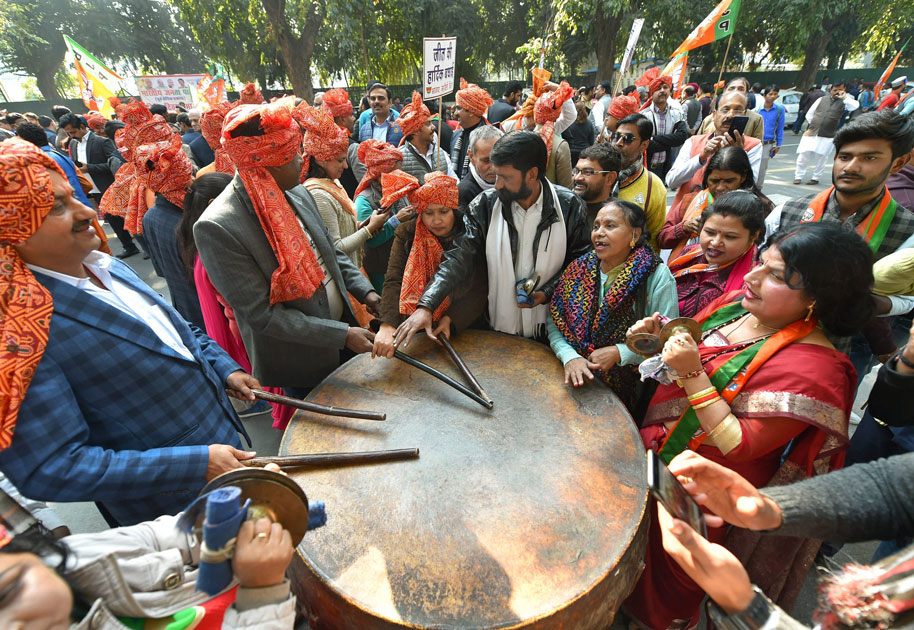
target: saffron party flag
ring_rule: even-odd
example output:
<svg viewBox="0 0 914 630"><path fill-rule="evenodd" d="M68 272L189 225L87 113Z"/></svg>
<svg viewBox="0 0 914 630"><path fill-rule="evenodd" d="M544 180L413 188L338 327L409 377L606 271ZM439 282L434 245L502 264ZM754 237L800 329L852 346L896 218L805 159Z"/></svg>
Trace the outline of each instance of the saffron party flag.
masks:
<svg viewBox="0 0 914 630"><path fill-rule="evenodd" d="M675 58L680 54L729 36L734 32L740 7L741 0L722 0L715 8L687 37L671 56Z"/></svg>
<svg viewBox="0 0 914 630"><path fill-rule="evenodd" d="M685 79L688 57L688 53L684 52L674 57L660 73L662 75L668 75L672 76L673 82L673 88L672 93L674 98L679 98Z"/></svg>
<svg viewBox="0 0 914 630"><path fill-rule="evenodd" d="M109 97L115 97L115 93L122 78L104 65L72 39L65 35L64 37L68 52L72 56L76 72L80 95L87 108L97 111L110 118L115 111L109 100Z"/></svg>
<svg viewBox="0 0 914 630"><path fill-rule="evenodd" d="M878 80L874 88L874 97L878 102L880 93L884 85L888 80L894 70L901 55L911 38L909 38L901 48L896 55L885 71Z"/></svg>

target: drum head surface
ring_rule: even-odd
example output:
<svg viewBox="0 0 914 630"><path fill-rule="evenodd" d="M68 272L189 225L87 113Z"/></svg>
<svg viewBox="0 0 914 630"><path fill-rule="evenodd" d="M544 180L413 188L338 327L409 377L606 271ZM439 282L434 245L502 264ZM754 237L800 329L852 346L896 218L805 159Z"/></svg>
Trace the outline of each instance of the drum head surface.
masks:
<svg viewBox="0 0 914 630"><path fill-rule="evenodd" d="M496 403L489 411L435 378L397 360L372 359L365 353L344 364L307 397L321 404L387 412L386 423L296 413L283 438L280 454L374 450L419 447L419 460L317 470L288 471L313 500L326 501L328 524L307 534L298 549L305 564L297 591L312 611L313 628L429 627L476 628L542 627L603 628L635 582L642 560L647 488L642 441L626 409L602 382L574 389L564 385L563 368L547 345L494 332L468 331L453 339L454 347ZM407 353L464 382L445 350L424 336L415 337Z"/></svg>

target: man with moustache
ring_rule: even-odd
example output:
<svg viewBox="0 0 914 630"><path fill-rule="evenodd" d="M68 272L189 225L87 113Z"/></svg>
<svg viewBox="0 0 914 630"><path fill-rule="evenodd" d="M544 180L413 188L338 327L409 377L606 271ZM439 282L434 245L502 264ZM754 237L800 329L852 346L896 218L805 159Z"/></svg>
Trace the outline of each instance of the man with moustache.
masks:
<svg viewBox="0 0 914 630"><path fill-rule="evenodd" d="M670 99L672 88L672 76L663 74L651 81L649 86L650 100L641 110L653 123L654 133L647 151L647 162L649 170L662 178L666 176L677 157L677 152L687 139L691 138L691 133L684 119L684 115L677 102L675 107L671 106Z"/></svg>
<svg viewBox="0 0 914 630"><path fill-rule="evenodd" d="M833 139L845 112L851 112L859 108L859 103L845 92L845 83L839 80L831 87L827 96L823 96L812 103L805 115L810 124L797 148L797 152L794 185L801 184L811 160L813 170L811 178L806 184L817 185L824 172L826 160L833 154Z"/></svg>
<svg viewBox="0 0 914 630"><path fill-rule="evenodd" d="M477 128L489 124L485 117L487 111L493 100L485 89L475 84L468 83L465 79L461 78L460 87L455 96L457 106L455 111L460 127L453 136L451 148L451 159L455 173L460 179L468 172L469 166L468 150L470 134Z"/></svg>
<svg viewBox="0 0 914 630"><path fill-rule="evenodd" d="M590 146L582 151L575 166L572 170L574 186L573 191L584 201L587 221L587 226L593 226L597 213L612 197L612 193L617 181L622 160L620 151L610 143L602 143Z"/></svg>
<svg viewBox="0 0 914 630"><path fill-rule="evenodd" d="M491 157L496 175L494 189L483 192L468 205L464 219L467 231L456 238L454 247L446 252L436 273L427 285L416 310L398 329L394 339L395 345L408 344L415 333L423 329L433 338L433 312L458 285L468 281L474 269L484 264L488 277L488 323L493 330L530 338L545 339L548 304L563 269L571 262L591 250L590 227L586 222L583 201L569 190L551 183L545 177L547 153L545 144L537 134L527 131L513 131L498 140L493 146Z"/></svg>
<svg viewBox="0 0 914 630"><path fill-rule="evenodd" d="M653 125L647 117L641 114L633 114L619 120L616 132L610 136L610 142L621 152L621 166L616 186L615 194L619 199L632 202L642 207L646 214L647 220L646 226L651 235L650 241L653 249L659 253L660 248L657 242L657 236L666 218L666 189L663 180L644 166L644 154L649 145L653 130Z"/></svg>
<svg viewBox="0 0 914 630"><path fill-rule="evenodd" d="M474 130L470 135L468 154L469 158L469 169L458 185L459 199L459 206L462 210L483 191L493 189L495 182L495 170L490 158L492 149L496 141L505 134L498 127L491 125L487 126L483 125Z"/></svg>
<svg viewBox="0 0 914 630"><path fill-rule="evenodd" d="M397 146L403 137L402 131L392 123L398 118L397 112L391 109L391 93L389 88L380 82L371 88L367 95L373 115L361 126L359 132L359 142L373 138Z"/></svg>

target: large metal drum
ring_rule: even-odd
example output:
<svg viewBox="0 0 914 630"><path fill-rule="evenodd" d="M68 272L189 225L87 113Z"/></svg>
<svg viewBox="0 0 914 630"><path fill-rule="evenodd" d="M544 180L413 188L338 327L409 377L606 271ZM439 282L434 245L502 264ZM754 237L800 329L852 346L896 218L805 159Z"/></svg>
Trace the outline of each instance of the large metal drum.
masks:
<svg viewBox="0 0 914 630"><path fill-rule="evenodd" d="M386 423L323 417L299 411L287 429L279 453L359 451L419 447L419 460L289 473L313 499L327 502L328 524L306 535L293 565L294 591L309 610L309 624L316 630L395 628L532 628L605 630L640 573L646 537L646 485L644 456L639 435L626 410L609 389L600 384L574 389L564 386L562 367L546 345L499 333L467 331L452 342L496 404L489 411L438 380L398 360L373 359L363 354L340 367L307 397L322 404L387 412ZM423 336L414 339L408 353L461 381L459 373L442 348Z"/></svg>

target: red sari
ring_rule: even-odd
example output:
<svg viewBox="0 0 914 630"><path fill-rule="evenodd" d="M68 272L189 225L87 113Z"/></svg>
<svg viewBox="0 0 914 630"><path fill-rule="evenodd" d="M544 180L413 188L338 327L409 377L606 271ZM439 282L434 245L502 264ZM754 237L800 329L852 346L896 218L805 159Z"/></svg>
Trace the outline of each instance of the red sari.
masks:
<svg viewBox="0 0 914 630"><path fill-rule="evenodd" d="M742 430L742 442L726 455L706 439L694 450L701 455L739 473L757 487L790 481L840 467L847 444L847 429L856 381L855 370L845 355L829 348L795 341L774 354L753 373L729 405ZM656 524L656 507L652 506L652 517L644 572L625 604L625 609L642 624L653 629L668 628L676 619L692 619L684 628L697 623L703 592L663 549L660 531ZM677 421L688 406L685 390L674 384L660 386L650 404L641 433L645 447L658 451L670 433L664 423ZM725 351L704 364L709 374L739 353L739 346L706 347L700 343L699 348L703 360ZM782 590L785 584L792 585L791 576L753 575L753 568L747 565L752 581L760 585L778 584L774 599L796 596ZM792 551L777 558L777 562L761 568L763 572L786 572L801 558ZM728 528L708 528L709 540L720 543L727 537ZM752 556L744 540L736 554L745 560ZM794 539L782 539L779 544L787 548ZM789 443L791 447L783 466L781 460ZM770 556L752 560L769 561ZM805 576L808 566L799 568Z"/></svg>

